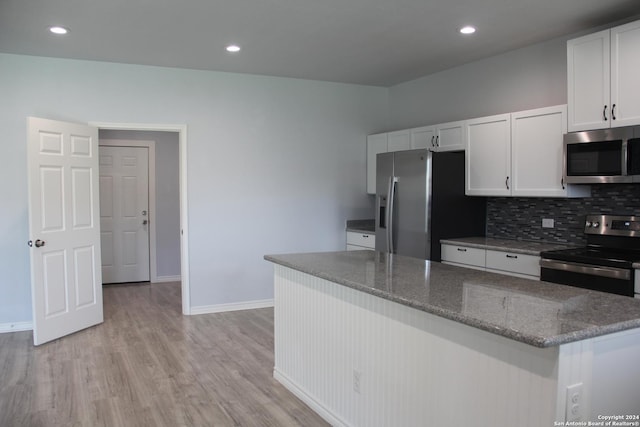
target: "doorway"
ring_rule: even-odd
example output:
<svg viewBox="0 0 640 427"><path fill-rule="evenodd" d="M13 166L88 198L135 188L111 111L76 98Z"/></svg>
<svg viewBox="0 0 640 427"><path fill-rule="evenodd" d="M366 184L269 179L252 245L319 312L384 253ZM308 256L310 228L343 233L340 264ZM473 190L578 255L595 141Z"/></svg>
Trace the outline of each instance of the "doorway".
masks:
<svg viewBox="0 0 640 427"><path fill-rule="evenodd" d="M160 186L173 185L178 187L173 189L176 198L168 201L161 197L156 197L155 190L150 189L150 196L149 207L150 278L152 282L181 281L182 313L186 315L191 315L189 295L188 242L187 192L186 125L163 125L90 122L90 125L97 127L100 132L100 145L105 139L133 141L133 145L145 146L149 140L155 141L154 181L158 181L156 187ZM177 175L177 180L172 184L161 183L162 178L159 169L166 172L163 158L167 153L161 150L164 143L170 145L173 140L173 156L177 155L178 170L174 171ZM168 247L164 244L167 239L175 241L176 236L168 236L163 232L156 232L163 220L162 215L169 213L177 222L177 228L170 225L170 231L174 231L178 240L178 248L174 247L167 251L159 249ZM153 210L157 214L154 219Z"/></svg>

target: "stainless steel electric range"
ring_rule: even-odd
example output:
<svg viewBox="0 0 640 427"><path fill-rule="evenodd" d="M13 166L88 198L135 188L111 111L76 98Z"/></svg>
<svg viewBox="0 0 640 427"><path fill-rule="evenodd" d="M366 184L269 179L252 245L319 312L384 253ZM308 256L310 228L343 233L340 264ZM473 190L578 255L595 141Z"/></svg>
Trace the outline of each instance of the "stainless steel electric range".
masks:
<svg viewBox="0 0 640 427"><path fill-rule="evenodd" d="M584 231L587 241L587 247L542 252L540 264L541 268L541 280L633 297L640 298L640 283L636 283L633 264L640 263L640 216L604 215L586 215Z"/></svg>

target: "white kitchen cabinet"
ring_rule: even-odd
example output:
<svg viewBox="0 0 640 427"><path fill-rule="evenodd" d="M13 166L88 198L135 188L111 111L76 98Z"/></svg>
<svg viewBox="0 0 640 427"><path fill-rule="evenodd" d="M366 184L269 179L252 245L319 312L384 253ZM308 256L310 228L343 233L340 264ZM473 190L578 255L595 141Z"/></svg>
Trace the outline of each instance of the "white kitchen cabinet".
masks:
<svg viewBox="0 0 640 427"><path fill-rule="evenodd" d="M411 149L423 148L427 148L435 152L465 150L464 133L464 121L453 122L411 129L412 137Z"/></svg>
<svg viewBox="0 0 640 427"><path fill-rule="evenodd" d="M435 151L456 151L465 149L464 129L465 121L458 121L456 122L452 122L441 124L435 126Z"/></svg>
<svg viewBox="0 0 640 427"><path fill-rule="evenodd" d="M408 150L412 148L412 135L411 130L401 130L392 132L369 135L367 139L367 194L376 194L376 158L377 154L386 152Z"/></svg>
<svg viewBox="0 0 640 427"><path fill-rule="evenodd" d="M435 127L431 126L422 127L411 129L411 149L417 149L432 148L435 143Z"/></svg>
<svg viewBox="0 0 640 427"><path fill-rule="evenodd" d="M379 153L400 151L414 149L429 149L433 151L443 151L464 150L465 146L464 141L464 122L460 121L432 126L426 126L409 129L371 135L367 136L367 194L376 194L376 157Z"/></svg>
<svg viewBox="0 0 640 427"><path fill-rule="evenodd" d="M514 253L491 250L486 250L486 267L487 271L516 276L518 277L539 279L540 275L540 266L539 268L540 257L526 254Z"/></svg>
<svg viewBox="0 0 640 427"><path fill-rule="evenodd" d="M400 131L389 132L387 135L387 150L388 152L408 150L411 149L411 130L402 130Z"/></svg>
<svg viewBox="0 0 640 427"><path fill-rule="evenodd" d="M465 125L466 153L465 159L466 167L466 194L476 196L511 196L511 140L510 129L511 125L510 114L502 114L493 116L468 120Z"/></svg>
<svg viewBox="0 0 640 427"><path fill-rule="evenodd" d="M371 233L363 233L348 231L346 238L346 250L375 250L375 234Z"/></svg>
<svg viewBox="0 0 640 427"><path fill-rule="evenodd" d="M575 39L569 40L567 44L568 101L568 131L576 131L609 127L608 112L604 108L609 108L610 92L610 30L605 30Z"/></svg>
<svg viewBox="0 0 640 427"><path fill-rule="evenodd" d="M511 115L511 195L525 197L586 197L590 195L590 187L583 185L566 185L563 180L563 135L567 132L566 105L560 105L513 113Z"/></svg>
<svg viewBox="0 0 640 427"><path fill-rule="evenodd" d="M466 130L467 145L466 166L466 194L477 196L563 197L589 197L591 187L580 185L566 185L563 180L563 136L566 132L566 104L476 119L467 121Z"/></svg>
<svg viewBox="0 0 640 427"><path fill-rule="evenodd" d="M568 131L576 131L633 125L640 124L640 84L637 75L640 64L640 20L567 41L568 103Z"/></svg>
<svg viewBox="0 0 640 427"><path fill-rule="evenodd" d="M367 193L372 194L376 194L376 158L377 154L387 152L387 133L369 135L367 138Z"/></svg>
<svg viewBox="0 0 640 427"><path fill-rule="evenodd" d="M477 269L484 270L486 263L486 250L482 249L446 244L441 244L441 261L446 264L457 265Z"/></svg>
<svg viewBox="0 0 640 427"><path fill-rule="evenodd" d="M611 83L612 127L620 127L640 124L640 78L638 78L640 70L640 20L611 29Z"/></svg>
<svg viewBox="0 0 640 427"><path fill-rule="evenodd" d="M445 264L455 265L468 268L488 271L506 275L539 280L540 274L540 269L539 265L540 257L533 255L494 250L468 247L460 245L441 244L441 261Z"/></svg>

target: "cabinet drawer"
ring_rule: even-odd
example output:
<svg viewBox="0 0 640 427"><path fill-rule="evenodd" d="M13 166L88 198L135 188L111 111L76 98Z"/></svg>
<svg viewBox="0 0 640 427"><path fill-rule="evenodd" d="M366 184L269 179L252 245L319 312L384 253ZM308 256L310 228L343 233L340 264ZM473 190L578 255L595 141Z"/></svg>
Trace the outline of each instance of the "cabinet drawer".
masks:
<svg viewBox="0 0 640 427"><path fill-rule="evenodd" d="M486 251L482 249L451 245L443 244L441 247L441 255L442 261L475 266L480 267L485 267L485 255Z"/></svg>
<svg viewBox="0 0 640 427"><path fill-rule="evenodd" d="M352 245L361 246L367 248L375 249L375 234L362 233L352 232L347 232L347 245Z"/></svg>
<svg viewBox="0 0 640 427"><path fill-rule="evenodd" d="M486 253L486 265L487 269L493 269L508 273L513 273L538 277L540 276L539 256L537 256L499 251L487 250Z"/></svg>

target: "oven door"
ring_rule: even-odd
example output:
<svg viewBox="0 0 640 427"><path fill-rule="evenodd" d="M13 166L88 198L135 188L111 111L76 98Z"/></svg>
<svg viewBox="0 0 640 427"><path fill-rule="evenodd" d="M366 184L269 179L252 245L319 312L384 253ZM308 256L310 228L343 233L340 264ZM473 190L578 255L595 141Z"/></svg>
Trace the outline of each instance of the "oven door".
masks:
<svg viewBox="0 0 640 427"><path fill-rule="evenodd" d="M634 274L633 270L562 261L546 259L541 259L540 263L541 269L541 280L549 282L563 284L588 289L633 297L634 295Z"/></svg>

